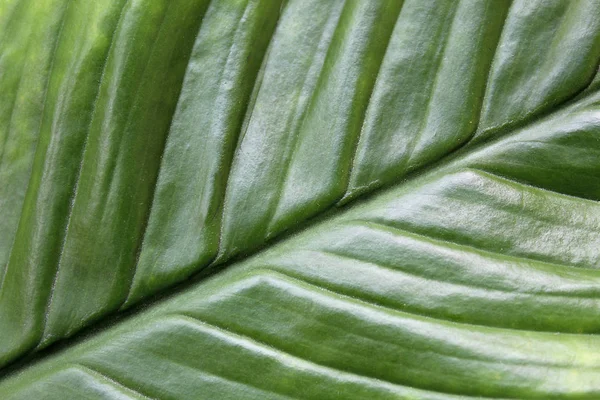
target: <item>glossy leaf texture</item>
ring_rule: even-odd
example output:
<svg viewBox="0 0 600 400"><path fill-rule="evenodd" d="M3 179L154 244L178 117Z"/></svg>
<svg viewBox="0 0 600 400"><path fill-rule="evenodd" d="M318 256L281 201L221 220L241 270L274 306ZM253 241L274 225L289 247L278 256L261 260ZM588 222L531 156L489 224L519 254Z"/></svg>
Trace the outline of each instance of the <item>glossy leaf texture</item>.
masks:
<svg viewBox="0 0 600 400"><path fill-rule="evenodd" d="M600 393L600 183L600 2L559 0L375 0L124 0L118 1L0 0L0 92L0 190L1 224L0 241L0 361L7 376L0 383L0 398L211 399L466 399L470 398L597 399ZM35 353L59 340L43 357ZM68 339L85 328L86 335Z"/></svg>

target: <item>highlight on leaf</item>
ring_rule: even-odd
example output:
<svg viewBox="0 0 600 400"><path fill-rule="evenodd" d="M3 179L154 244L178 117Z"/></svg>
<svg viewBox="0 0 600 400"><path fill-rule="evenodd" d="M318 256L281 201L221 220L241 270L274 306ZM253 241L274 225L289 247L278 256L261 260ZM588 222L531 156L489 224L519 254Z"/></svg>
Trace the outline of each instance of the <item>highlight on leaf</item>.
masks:
<svg viewBox="0 0 600 400"><path fill-rule="evenodd" d="M600 1L543 0L0 0L0 399L467 399L471 398L598 399L600 391Z"/></svg>

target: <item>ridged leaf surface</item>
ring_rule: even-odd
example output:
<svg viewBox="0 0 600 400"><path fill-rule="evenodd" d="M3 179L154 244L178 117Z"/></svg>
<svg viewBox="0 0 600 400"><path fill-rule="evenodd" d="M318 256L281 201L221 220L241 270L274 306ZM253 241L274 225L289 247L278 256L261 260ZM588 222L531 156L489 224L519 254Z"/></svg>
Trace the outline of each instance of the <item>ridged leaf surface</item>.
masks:
<svg viewBox="0 0 600 400"><path fill-rule="evenodd" d="M0 375L0 399L466 399L470 398L597 399L600 395L600 35L600 3L592 0L325 0L0 0Z"/></svg>

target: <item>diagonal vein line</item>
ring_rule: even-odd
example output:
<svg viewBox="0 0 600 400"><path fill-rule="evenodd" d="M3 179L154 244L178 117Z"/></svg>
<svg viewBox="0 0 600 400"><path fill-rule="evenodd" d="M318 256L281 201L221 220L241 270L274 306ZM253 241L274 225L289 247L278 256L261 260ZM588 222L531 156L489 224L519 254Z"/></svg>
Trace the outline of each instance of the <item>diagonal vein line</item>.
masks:
<svg viewBox="0 0 600 400"><path fill-rule="evenodd" d="M376 74L376 76L369 90L368 100L362 113L362 123L357 135L351 148L352 153L349 159L348 170L346 180L346 185L345 193L349 190L351 171L355 169L357 152L359 147L364 128L365 119L369 110L373 95L378 82L381 78L382 70L385 61L385 57L391 45L395 30L401 15L405 4L407 0L404 0L388 37ZM344 194L341 201L345 203L344 198L346 194Z"/></svg>
<svg viewBox="0 0 600 400"><path fill-rule="evenodd" d="M498 142L518 133L521 129L534 124L551 114L564 110L573 104L573 100L581 100L591 96L595 93L584 93L590 83L569 98L556 105L553 109L529 119L523 121L513 126L507 131L502 134L488 140L484 140L473 145L464 145L458 149L442 157L438 160L424 166L416 170L408 176L394 182L380 189L359 197L343 207L342 211L351 207L359 202L372 197L376 193L382 192L404 184L408 181L413 180L417 177L431 172L432 168L437 167L445 166L458 159L464 158L482 148L487 146L491 143ZM301 228L293 230L290 234L282 235L279 240L285 240L291 236L307 230L330 219L331 215L324 213L320 213L321 218L315 218ZM264 251L264 248L274 243L270 241L263 246L251 254L255 254ZM177 293L182 287L181 285L170 291ZM190 285L197 283L192 280ZM147 305L143 302L141 306Z"/></svg>
<svg viewBox="0 0 600 400"><path fill-rule="evenodd" d="M230 337L235 340L245 342L249 348L261 347L277 358L290 358L312 366L320 372L332 373L335 375L347 376L351 378L365 380L381 385L388 385L398 388L404 388L434 393L439 393L450 394L447 392L442 392L432 391L431 389L412 386L402 383L389 381L373 376L364 375L350 370L332 366L301 357L275 346L241 332L233 331L219 324L207 321L202 318L184 313L179 313L169 316L177 320L185 321L198 326L202 329L214 330L223 336ZM349 298L348 296L340 294L296 278L281 274L281 276L294 283L300 283L311 288L310 290L314 290L325 293L330 296L333 294L340 297ZM357 302L372 307L374 306L360 300L354 299ZM483 397L486 399L495 399L495 397ZM373 307L383 309L376 305Z"/></svg>
<svg viewBox="0 0 600 400"><path fill-rule="evenodd" d="M496 58L500 44L502 41L506 26L506 23L511 12L511 9L513 5L513 0L506 0L510 2L510 3L502 22L502 27L495 44L494 43L494 48L486 77L485 84L482 97L479 108L477 125L474 130L471 136L465 143L468 143L478 131L481 123L481 118L483 110L483 104L488 95L489 86L496 63Z"/></svg>
<svg viewBox="0 0 600 400"><path fill-rule="evenodd" d="M25 74L25 65L29 54L31 50L31 38L33 35L30 31L27 37L26 51L23 60L23 64L19 74L16 90L14 95L8 120L7 131L2 144L0 146L0 169L2 167L7 144L12 131L11 127L13 124L14 116L18 95L21 89L23 78ZM13 24L19 20L11 17L17 13L18 5L24 4L22 7L33 7L23 2L14 6L10 11L10 17L7 18L9 22L1 33L0 40L0 44L3 44L3 40L6 33ZM49 74L47 87L49 84L50 74Z"/></svg>
<svg viewBox="0 0 600 400"><path fill-rule="evenodd" d="M277 31L277 26L284 11L287 0L283 0L281 4L276 23L269 38L268 44L261 57L260 67L253 77L252 90L249 96L246 100L245 108L242 114L243 116L241 127L236 130L233 141L234 147L230 154L230 158L227 163L228 164L224 173L223 186L220 197L221 201L220 208L216 210L217 218L219 218L217 254L213 258L213 262L219 257L219 253L223 239L223 222L226 213L224 201L227 197L230 178L234 161L241 148L241 144L247 132L255 110L255 105L264 81L264 76L272 47L274 37Z"/></svg>
<svg viewBox="0 0 600 400"><path fill-rule="evenodd" d="M132 393L145 399L155 399L155 397L150 397L139 391L139 389L135 389L111 377L95 368L89 366L81 363L77 363L74 367L85 373L97 379L108 381L114 387L127 392L132 392Z"/></svg>
<svg viewBox="0 0 600 400"><path fill-rule="evenodd" d="M444 157L438 162L417 170L404 179L391 185L366 194L350 201L346 204L338 208L338 213L331 213L323 212L314 217L299 228L278 236L268 241L260 248L243 258L257 257L267 251L273 245L284 242L317 226L321 226L337 216L342 212L349 210L354 206L370 199L379 194L390 191L397 187L405 184L425 174L431 173L434 168L446 167L451 163L469 156L488 143L502 140L509 135L504 135L493 140L482 142L470 147L463 147L458 151ZM201 272L193 276L187 281L158 292L156 296L140 301L133 310L119 321L124 322L143 310L156 305L161 301L197 284L197 279L206 277L206 272ZM218 273L241 260L237 259L216 267L217 263L213 262L211 274ZM110 318L87 326L88 329L110 329ZM536 122L530 121L508 133L510 134ZM590 97L594 92L585 95L580 99ZM563 108L556 108L555 113Z"/></svg>
<svg viewBox="0 0 600 400"><path fill-rule="evenodd" d="M285 161L277 183L277 195L271 205L266 220L266 227L271 226L285 187L285 183L289 175L294 156L300 141L299 137L306 119L307 114L315 100L318 93L317 87L321 79L326 68L327 59L331 57L330 48L335 39L335 36L342 21L345 9L349 3L344 0L338 10L334 10L332 14L328 20L321 36L319 44L312 55L311 64L307 71L300 93L299 98L301 98L303 93L311 91L310 97L304 104L296 102L295 117L291 124L291 137L289 140L289 149L284 156ZM314 80L314 86L311 90L310 79L312 69L320 68ZM336 18L335 26L331 31L331 36L328 35L330 21L332 17ZM320 61L318 56L320 48L326 42L327 49L323 49L324 55ZM269 228L267 228L267 238L270 235Z"/></svg>
<svg viewBox="0 0 600 400"><path fill-rule="evenodd" d="M82 148L81 159L77 174L75 186L70 197L69 202L68 214L69 216L65 227L64 234L59 253L57 264L49 294L44 315L44 332L42 335L42 341L47 333L47 324L58 278L60 266L66 243L68 233L72 219L72 213L76 196L78 192L82 169L83 167L84 155L86 151L90 132L98 102L100 97L101 87L104 81L109 58L117 35L118 28L121 24L125 9L130 0L125 0L119 13L118 20L107 51L107 54L103 62L102 73L98 85L97 93L93 105L91 114L90 122L86 131L86 137Z"/></svg>
<svg viewBox="0 0 600 400"><path fill-rule="evenodd" d="M396 183L354 199L338 209L339 212L346 212L354 206L370 199L377 195L391 190L416 179L424 174L431 173L432 168L447 166L451 162L455 161L470 155L489 142L481 142L468 148L462 147L462 151L445 156L437 163L416 171L406 178ZM156 296L140 301L130 313L119 319L119 323L125 322L149 307L156 306L162 301L198 284L198 278L206 278L206 272L202 272L193 276L187 281L160 291ZM323 212L318 215L299 228L268 241L264 246L249 254L242 259L248 259L252 257L257 257L267 251L272 245L286 241L317 226L321 226L340 214ZM87 326L86 330L73 338L76 342L78 337L85 337L85 333L94 330L94 332L103 331L112 328L111 319L109 318ZM235 260L224 264L216 268L216 263L210 264L214 268L210 274L217 274L241 260ZM515 129L517 131L537 121L530 121ZM25 366L36 361L36 356L26 361ZM61 351L58 345L53 351L52 346L48 348L48 352ZM14 367L19 370L24 366L16 363ZM494 141L500 141L506 136L496 137ZM579 98L583 99L591 96L593 92ZM554 110L556 112L563 109L562 107ZM516 133L512 131L508 133Z"/></svg>
<svg viewBox="0 0 600 400"><path fill-rule="evenodd" d="M139 103L140 92L144 79L148 74L148 70L154 54L156 50L156 46L163 30L166 19L173 3L171 0L162 12L156 33L153 39L152 46L150 50L142 72L135 86L135 93L133 97L133 101L127 113L127 117L123 129L123 133L118 138L118 143L114 146L117 150L117 154L110 158L110 162L107 170L110 177L108 185L109 189L101 192L104 196L100 204L107 204L106 198L112 194L115 183L115 171L123 150L122 144L125 140L126 134L130 129L132 123L132 117ZM125 225L128 225L132 214L130 213L127 218ZM137 167L143 170L146 165L141 165ZM106 212L106 208L103 207L103 212Z"/></svg>
<svg viewBox="0 0 600 400"><path fill-rule="evenodd" d="M184 361L175 359L172 357L168 357L162 354L157 354L156 352L152 352L153 355L156 355L167 362L179 366L196 371L201 375L215 379L221 382L225 382L231 384L238 385L254 389L261 392L265 392L276 393L276 392L261 388L260 386L251 384L234 378L226 377L222 374L220 375L206 370L195 365L191 365ZM223 335L227 332L230 336L234 336L234 334L218 327L202 322L198 319L182 314L177 314L176 317L177 322L183 322L194 325L195 328L213 329ZM277 393L278 399L284 398L286 399L294 400L298 398Z"/></svg>
<svg viewBox="0 0 600 400"><path fill-rule="evenodd" d="M258 347L263 347L272 352L289 357L293 357L273 347L266 343L262 342L250 337L243 336L225 328L205 321L201 318L184 313L169 314L165 319L173 320L180 323L183 322L205 332L208 330L215 331L222 339L224 336L239 342L244 342L246 348L251 347L255 349ZM232 379L223 375L216 375L198 367L189 365L189 364L173 358L165 358L170 362L200 371L205 374L216 377L231 382L254 388L261 391L266 391L268 390L257 385L242 381ZM288 395L281 393L277 393L278 395L293 398Z"/></svg>
<svg viewBox="0 0 600 400"><path fill-rule="evenodd" d="M472 250L479 253L479 252L487 254L495 258L505 257L516 261L518 260L524 262L533 262L541 264L550 265L563 269L566 268L573 268L581 271L581 268L574 265L560 263L538 259L517 254L508 254L495 251L484 248L480 248L475 246L432 236L427 234L413 231L406 227L399 227L388 224L382 221L364 220L354 220L367 227L371 227L377 230L392 232L395 232L401 235L406 235L413 236L427 240L446 244ZM332 252L332 253L339 254L339 253Z"/></svg>
<svg viewBox="0 0 600 400"><path fill-rule="evenodd" d="M46 108L50 83L53 74L56 55L62 36L63 30L66 20L68 9L72 2L72 0L68 0L68 2L65 6L61 20L60 26L58 31L56 40L53 47L48 75L46 82L42 103L42 108L40 111L41 118L37 129L38 133L38 137L41 130L43 122L43 118ZM1 278L0 283L0 295L4 284L4 280L8 274L8 270L11 264L8 261L4 270L4 274ZM9 254L12 254L17 235L15 233ZM31 180L28 184L27 193L29 190L29 186ZM21 225L21 219L18 224Z"/></svg>
<svg viewBox="0 0 600 400"><path fill-rule="evenodd" d="M141 231L142 233L135 252L135 259L130 269L129 280L128 285L124 299L120 304L121 307L130 296L142 249L145 239L152 208L158 184L157 185L163 163L161 162L157 171L155 181L152 187L146 214ZM173 122L173 118L176 112L177 107L175 107L171 115L171 121L163 142L162 149L160 157L161 161L164 160L164 154ZM210 7L212 0L209 0L209 4L207 5L203 14L197 31L199 30L206 15L207 11ZM166 9L161 22L161 27L157 33L157 37L160 36L166 15L169 10L168 8ZM193 52L193 43L186 63L188 64ZM179 98L183 87L184 81L182 80L177 98ZM150 63L148 63L142 76L145 75L146 70ZM128 117L127 126L128 128L130 122Z"/></svg>
<svg viewBox="0 0 600 400"><path fill-rule="evenodd" d="M18 95L20 91L24 73L24 67L20 73L16 91L11 107L11 109L8 121L8 127L6 135L0 148L0 171L2 170L5 152L9 137L12 131L11 127L13 123L14 116ZM0 292L1 292L10 257L3 266L0 266ZM30 45L31 37L28 35L26 57L25 55L24 63L30 51ZM16 232L13 236L13 241L8 249L8 253L11 254L14 244L16 236ZM11 15L16 13L16 5L12 11ZM51 73L49 73L47 85L48 87ZM41 121L38 130L38 137L41 127ZM30 176L32 168L31 167L28 176ZM37 143L38 139L36 138L35 142ZM20 211L19 214L23 214ZM45 105L45 100L43 104Z"/></svg>
<svg viewBox="0 0 600 400"><path fill-rule="evenodd" d="M425 112L421 121L421 125L416 135L413 137L407 150L407 154L401 168L406 170L409 165L411 160L414 156L415 150L423 134L430 114L436 90L437 90L441 72L444 64L444 58L453 34L453 30L457 21L457 12L460 5L458 0L451 11L451 15L447 16L450 21L444 23L448 24L447 33L442 42L438 50L437 58L435 67L436 69L430 88L428 88L428 99Z"/></svg>
<svg viewBox="0 0 600 400"><path fill-rule="evenodd" d="M499 293L524 295L538 297L558 298L569 299L582 299L580 298L599 299L592 296L583 296L570 293L536 292L534 291L517 291L506 288L499 287L495 288L484 284L481 282L472 283L455 280L445 280L404 269L400 266L396 266L371 260L367 257L360 257L356 255L348 255L338 251L324 250L318 250L319 253L334 256L341 259L356 261L361 263L368 264L400 274L407 275L434 282L467 288L476 289ZM488 253L487 251L435 238L387 226L382 224L381 227L391 230L396 230L398 234L402 235L421 236L418 240L433 240L443 242L447 244L463 247L484 253ZM534 261L541 264L549 264L562 268L566 266L556 264L541 262L537 260L531 260L518 257L508 257L524 261ZM503 254L490 252L488 255L492 257ZM507 329L500 325L494 325L474 324L472 325L491 326L497 326ZM431 315L423 315L423 316L431 318ZM371 222L369 225L378 225ZM396 308L385 306L387 308L394 309ZM530 329L518 329L521 330L532 330Z"/></svg>

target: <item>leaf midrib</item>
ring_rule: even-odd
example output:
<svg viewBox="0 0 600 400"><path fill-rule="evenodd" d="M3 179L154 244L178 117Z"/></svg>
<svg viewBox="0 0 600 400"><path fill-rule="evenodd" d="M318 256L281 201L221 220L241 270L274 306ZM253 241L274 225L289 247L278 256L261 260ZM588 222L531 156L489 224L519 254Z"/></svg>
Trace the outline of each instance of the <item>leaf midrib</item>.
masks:
<svg viewBox="0 0 600 400"><path fill-rule="evenodd" d="M476 128L470 138L461 145L440 158L413 170L389 183L376 187L357 197L341 201L290 228L278 235L268 239L260 246L240 255L222 261L216 260L184 281L153 294L130 308L109 314L84 328L70 337L66 337L43 348L36 347L29 353L4 366L0 371L0 382L10 376L36 363L101 334L114 327L152 309L168 299L172 298L241 261L259 257L268 250L299 235L325 224L330 220L341 216L357 206L417 180L432 173L442 173L459 165L461 161L494 144L515 136L520 132L557 114L564 113L577 106L597 93L595 90L587 91L597 75L592 75L584 86L568 98L545 111L539 112L533 111L515 124L511 121L503 126L486 130L486 136L477 140L481 132ZM489 135L490 131L497 131Z"/></svg>

